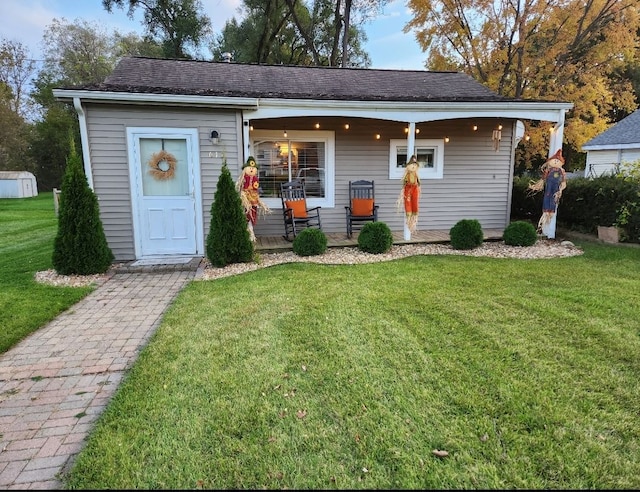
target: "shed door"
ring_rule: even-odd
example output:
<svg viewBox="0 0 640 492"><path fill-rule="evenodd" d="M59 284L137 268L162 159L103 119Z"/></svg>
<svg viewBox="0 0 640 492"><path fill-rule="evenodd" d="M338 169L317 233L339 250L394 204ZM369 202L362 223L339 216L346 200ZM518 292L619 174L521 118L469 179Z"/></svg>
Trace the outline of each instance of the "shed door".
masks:
<svg viewBox="0 0 640 492"><path fill-rule="evenodd" d="M175 255L194 255L198 253L197 240L198 227L197 222L197 182L195 170L194 149L196 136L187 130L185 134L150 134L132 133L130 141L133 147L132 178L132 199L137 256L141 257Z"/></svg>

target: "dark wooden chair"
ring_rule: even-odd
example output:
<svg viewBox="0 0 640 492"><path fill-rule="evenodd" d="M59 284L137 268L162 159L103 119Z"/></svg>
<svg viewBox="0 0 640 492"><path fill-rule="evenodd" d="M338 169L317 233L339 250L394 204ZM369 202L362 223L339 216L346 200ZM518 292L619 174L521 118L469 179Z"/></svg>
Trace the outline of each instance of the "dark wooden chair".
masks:
<svg viewBox="0 0 640 492"><path fill-rule="evenodd" d="M295 179L281 184L281 194L285 232L284 236L286 240L292 241L302 229L309 227L313 227L321 229L320 211L321 207L308 208L304 181Z"/></svg>
<svg viewBox="0 0 640 492"><path fill-rule="evenodd" d="M346 212L347 236L351 238L355 226L360 228L364 223L377 221L378 205L375 204L375 194L374 181L363 180L349 181L349 205L345 207Z"/></svg>

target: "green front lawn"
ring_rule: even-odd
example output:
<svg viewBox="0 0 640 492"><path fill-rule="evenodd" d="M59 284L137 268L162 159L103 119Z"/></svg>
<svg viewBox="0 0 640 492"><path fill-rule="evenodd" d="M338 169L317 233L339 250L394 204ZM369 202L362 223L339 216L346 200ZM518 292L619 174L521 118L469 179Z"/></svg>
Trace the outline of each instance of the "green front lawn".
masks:
<svg viewBox="0 0 640 492"><path fill-rule="evenodd" d="M640 485L640 348L640 248L583 243L584 256L538 260L491 259L460 256L422 256L378 264L329 266L300 263L276 266L220 280L193 282L183 290L100 420L65 483L72 489L286 489L449 489L453 488L526 489L637 489ZM448 451L447 457L436 457L434 450Z"/></svg>
<svg viewBox="0 0 640 492"><path fill-rule="evenodd" d="M52 192L40 193L38 197L15 199L0 199L0 353L4 352L28 335L38 329L87 295L94 288L90 287L54 287L40 284L34 281L35 272L52 269L53 242L57 231L57 225Z"/></svg>

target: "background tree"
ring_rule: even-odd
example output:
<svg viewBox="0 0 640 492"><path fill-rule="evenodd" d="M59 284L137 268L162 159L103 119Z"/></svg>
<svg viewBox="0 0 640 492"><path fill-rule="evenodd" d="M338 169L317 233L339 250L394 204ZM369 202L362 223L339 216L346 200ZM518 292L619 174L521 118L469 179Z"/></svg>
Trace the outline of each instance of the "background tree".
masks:
<svg viewBox="0 0 640 492"><path fill-rule="evenodd" d="M632 85L625 71L637 52L639 20L636 0L500 0L409 0L408 5L415 17L405 26L405 31L414 30L418 41L428 55L427 69L463 71L502 95L532 99L574 102L574 108L567 118L565 128L566 155L579 151L582 144L637 107ZM535 148L534 154L546 157L549 125L525 123L532 138L528 144Z"/></svg>
<svg viewBox="0 0 640 492"><path fill-rule="evenodd" d="M132 19L137 8L143 9L145 27L149 39L155 40L163 47L163 57L170 58L197 58L195 54L200 45L211 33L211 21L203 12L202 3L198 0L102 0L103 6L110 14L115 6L122 9L127 8L127 15ZM188 53L190 47L193 54Z"/></svg>
<svg viewBox="0 0 640 492"><path fill-rule="evenodd" d="M206 255L213 266L223 267L229 264L250 262L253 258L254 247L249 234L246 217L239 193L236 188L225 160L222 168L211 208L211 221L206 243Z"/></svg>
<svg viewBox="0 0 640 492"><path fill-rule="evenodd" d="M124 55L158 53L160 49L158 45L138 37L134 34L122 35L116 31L111 34L96 23L91 23L77 19L72 23L64 19L55 19L47 29L43 37L43 48L44 62L33 84L33 89L30 95L40 109L40 116L33 126L29 144L30 156L33 161L39 188L43 190L59 188L64 172L66 159L70 152L68 135L70 130L73 134L76 146L80 149L80 140L77 114L72 105L55 100L52 89L58 87L81 86L100 82L112 72L118 60Z"/></svg>
<svg viewBox="0 0 640 492"><path fill-rule="evenodd" d="M89 186L83 170L81 159L75 150L72 136L69 145L70 151L61 190L57 232L54 242L52 261L57 273L65 275L74 274L85 275L103 273L107 271L115 257L108 245L99 214L99 208L97 198Z"/></svg>
<svg viewBox="0 0 640 492"><path fill-rule="evenodd" d="M35 75L37 67L28 50L24 45L18 42L0 39L0 86L4 86L3 93L3 98L8 106L8 108L18 116L24 118L29 116L29 102L28 95L30 79Z"/></svg>
<svg viewBox="0 0 640 492"><path fill-rule="evenodd" d="M27 171L34 172L34 167L32 162L28 156L28 148L27 144L30 130L30 126L13 110L11 104L14 99L11 95L11 90L4 84L0 82L0 171Z"/></svg>
<svg viewBox="0 0 640 492"><path fill-rule="evenodd" d="M28 97L29 88L28 84L36 69L35 63L28 51L23 44L1 38L0 43L0 170L26 171L35 172L34 165L28 153L29 146L28 141L31 129L28 119L32 116L32 106Z"/></svg>
<svg viewBox="0 0 640 492"><path fill-rule="evenodd" d="M305 2L297 0L243 0L241 23L234 18L227 22L221 33L210 47L215 59L221 59L224 52L231 53L234 61L245 63L280 64L312 66L333 66L366 67L370 66L370 58L363 48L363 44L367 39L364 30L359 26L388 0L360 0L351 7L351 1L333 0L318 0ZM354 14L358 22L350 23ZM349 47L345 57L345 46Z"/></svg>

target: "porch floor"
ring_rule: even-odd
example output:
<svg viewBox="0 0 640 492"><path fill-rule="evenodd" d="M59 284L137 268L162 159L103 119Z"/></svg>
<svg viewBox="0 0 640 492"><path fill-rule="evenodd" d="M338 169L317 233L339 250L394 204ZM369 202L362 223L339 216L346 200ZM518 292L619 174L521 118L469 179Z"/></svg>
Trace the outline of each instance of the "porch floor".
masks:
<svg viewBox="0 0 640 492"><path fill-rule="evenodd" d="M412 234L410 240L404 240L404 231L392 231L393 239L393 244L399 245L404 244L445 243L450 242L449 230L428 230L424 231L417 231ZM274 252L286 250L292 250L292 242L285 239L284 236L257 236L255 246L255 250L263 252ZM326 233L328 243L328 247L349 247L357 246L357 239L359 231L355 231L350 240L345 233ZM483 231L485 241L496 241L502 239L503 229L489 229Z"/></svg>

